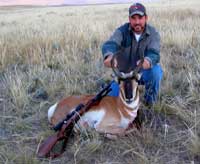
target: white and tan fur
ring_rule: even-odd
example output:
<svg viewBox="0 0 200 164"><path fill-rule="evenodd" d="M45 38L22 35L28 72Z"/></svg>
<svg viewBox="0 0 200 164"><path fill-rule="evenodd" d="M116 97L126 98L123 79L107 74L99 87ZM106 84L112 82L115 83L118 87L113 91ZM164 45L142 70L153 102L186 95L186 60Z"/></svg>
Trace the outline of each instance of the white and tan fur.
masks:
<svg viewBox="0 0 200 164"><path fill-rule="evenodd" d="M119 97L113 97L107 96L102 99L99 104L91 107L92 108L82 116L79 121L80 124L85 126L86 127L88 126L92 128L97 129L95 130L102 133L115 134L121 134L125 133L126 129L128 128L129 124L133 122L137 115L137 113L139 106L139 96L138 85L136 81L132 80L133 89L132 93L133 95L132 102L128 104L125 100L125 95L123 87L123 80L120 84L120 93ZM54 126L59 122L65 118L67 114L74 110L77 105L81 103L85 104L89 100L95 96L92 95L85 95L81 96L70 96L64 99L50 107L48 113L48 119L50 123Z"/></svg>

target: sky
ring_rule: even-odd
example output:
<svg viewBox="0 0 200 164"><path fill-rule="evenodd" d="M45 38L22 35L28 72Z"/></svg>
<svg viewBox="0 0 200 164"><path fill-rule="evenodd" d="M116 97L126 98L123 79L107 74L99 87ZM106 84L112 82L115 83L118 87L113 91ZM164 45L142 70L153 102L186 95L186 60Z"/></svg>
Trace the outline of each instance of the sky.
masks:
<svg viewBox="0 0 200 164"><path fill-rule="evenodd" d="M15 5L60 5L64 4L68 5L77 4L75 5L84 4L91 4L108 3L130 3L135 1L133 0L0 0L0 6Z"/></svg>

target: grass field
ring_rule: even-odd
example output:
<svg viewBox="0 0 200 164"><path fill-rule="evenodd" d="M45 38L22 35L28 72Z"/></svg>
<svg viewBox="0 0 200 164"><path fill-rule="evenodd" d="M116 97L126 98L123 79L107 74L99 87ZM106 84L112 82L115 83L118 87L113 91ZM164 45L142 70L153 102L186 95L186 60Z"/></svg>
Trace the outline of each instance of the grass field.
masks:
<svg viewBox="0 0 200 164"><path fill-rule="evenodd" d="M109 140L90 130L70 139L67 150L62 157L55 160L41 160L36 158L37 145L46 137L54 133L49 128L47 120L47 109L56 102L67 95L97 93L98 85L101 81L110 79L111 70L104 68L102 62L101 45L110 36L114 29L128 20L128 10L129 4L117 5L79 6L51 7L0 7L0 163L5 164L17 163L22 164L53 163L51 164L70 163L113 164L120 163L171 164L184 163L197 164L200 159L200 68L200 15L200 0L170 0L162 1L145 4L149 15L149 23L155 25L160 32L162 40L161 53L161 62L164 72L164 77L161 90L159 103L154 107L155 111L151 119L145 123L142 132L134 131L127 136L114 140ZM167 123L163 121L161 115L166 118Z"/></svg>

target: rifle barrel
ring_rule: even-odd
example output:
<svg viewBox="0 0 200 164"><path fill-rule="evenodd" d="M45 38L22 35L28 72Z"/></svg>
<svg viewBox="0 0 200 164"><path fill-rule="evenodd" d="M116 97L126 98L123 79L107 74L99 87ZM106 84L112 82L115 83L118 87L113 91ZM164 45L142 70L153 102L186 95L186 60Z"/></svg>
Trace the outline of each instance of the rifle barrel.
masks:
<svg viewBox="0 0 200 164"><path fill-rule="evenodd" d="M80 113L79 112L85 105L81 104L79 104L75 109L74 111L69 114L67 114L67 116L61 121L56 125L52 128L56 131L60 130L62 127L64 123L65 123L72 118L72 117L76 112ZM111 82L104 88L93 98L86 104L87 105L90 106L97 101L101 100L101 98L102 98L112 89L109 89L111 85L113 82L113 81ZM87 106L86 108L88 108Z"/></svg>

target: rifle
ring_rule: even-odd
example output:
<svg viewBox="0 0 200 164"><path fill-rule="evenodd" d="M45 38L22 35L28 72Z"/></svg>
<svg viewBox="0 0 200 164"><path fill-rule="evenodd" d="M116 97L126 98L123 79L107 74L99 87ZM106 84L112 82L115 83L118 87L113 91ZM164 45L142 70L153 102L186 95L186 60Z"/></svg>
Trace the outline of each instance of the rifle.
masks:
<svg viewBox="0 0 200 164"><path fill-rule="evenodd" d="M50 158L55 158L59 156L65 151L66 145L68 138L72 131L75 123L77 123L81 116L91 108L91 106L95 105L96 103L101 101L101 99L105 96L112 90L110 87L113 82L112 80L108 85L101 90L96 96L91 99L84 105L85 104L80 104L76 107L74 111L66 115L66 118L64 119L55 126L54 126L53 130L58 131L55 135L48 137L40 146L37 153L37 157L42 158L47 157L45 158L52 157ZM53 153L51 152L52 150L59 141L61 141L64 140L64 142L60 151L60 153Z"/></svg>

